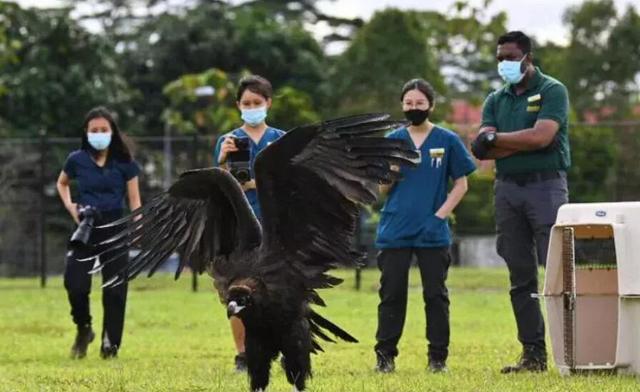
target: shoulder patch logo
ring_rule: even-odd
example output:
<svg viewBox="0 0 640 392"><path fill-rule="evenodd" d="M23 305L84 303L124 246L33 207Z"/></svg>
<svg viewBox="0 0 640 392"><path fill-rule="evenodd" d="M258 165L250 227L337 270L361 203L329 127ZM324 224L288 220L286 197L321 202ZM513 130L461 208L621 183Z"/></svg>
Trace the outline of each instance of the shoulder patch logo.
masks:
<svg viewBox="0 0 640 392"><path fill-rule="evenodd" d="M537 95L529 96L527 99L527 100L529 103L536 102L541 100L541 94L535 94Z"/></svg>

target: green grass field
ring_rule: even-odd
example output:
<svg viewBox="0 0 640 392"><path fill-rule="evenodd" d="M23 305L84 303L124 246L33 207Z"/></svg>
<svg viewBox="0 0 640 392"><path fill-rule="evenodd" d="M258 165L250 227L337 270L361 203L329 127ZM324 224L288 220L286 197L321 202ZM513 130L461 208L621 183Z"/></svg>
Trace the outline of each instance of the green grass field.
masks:
<svg viewBox="0 0 640 392"><path fill-rule="evenodd" d="M133 281L130 289L123 345L117 360L101 361L97 339L90 347L88 357L80 361L68 359L68 353L75 333L61 279L52 277L46 289L40 289L36 279L0 279L0 391L248 391L246 376L232 372L233 346L225 313L212 289L211 281L205 276L200 278L200 292L190 292L190 277L186 275L176 283L168 275ZM450 373L435 376L426 372L426 347L419 277L414 270L411 279L409 312L395 374L379 375L373 372L374 356L372 349L376 324L377 288L378 271L364 270L362 291L354 291L353 271L338 271L347 280L338 288L322 292L329 306L321 312L360 339L360 344L324 344L326 352L313 358L314 376L308 385L311 391L640 391L640 379L626 376L584 375L562 378L554 368L544 374L500 375L499 366L516 360L519 350L508 295L507 275L504 269L452 269L449 278L452 332L449 363ZM94 279L92 310L96 332L100 332L102 313L98 279ZM273 366L270 391L290 391L279 366Z"/></svg>

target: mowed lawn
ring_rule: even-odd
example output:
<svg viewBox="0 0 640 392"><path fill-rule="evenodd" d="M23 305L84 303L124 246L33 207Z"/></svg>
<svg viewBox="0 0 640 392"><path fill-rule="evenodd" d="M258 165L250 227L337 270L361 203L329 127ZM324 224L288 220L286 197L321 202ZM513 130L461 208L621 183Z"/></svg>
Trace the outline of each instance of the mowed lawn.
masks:
<svg viewBox="0 0 640 392"><path fill-rule="evenodd" d="M167 275L138 279L131 284L123 345L118 360L100 360L98 339L90 346L88 357L83 360L72 360L67 356L75 334L61 278L51 278L46 289L40 289L36 279L0 279L0 391L248 391L246 375L234 373L232 369L234 350L224 309L212 289L211 281L205 276L200 276L200 292L190 292L190 277L187 273L176 283ZM362 290L354 291L354 271L337 271L346 281L339 288L322 291L329 307L320 312L345 328L360 340L359 344L323 344L326 352L313 357L314 377L309 384L309 391L639 391L640 380L633 377L596 374L561 377L554 368L543 374L501 375L498 368L517 359L519 351L508 295L508 281L505 269L454 269L450 271L451 315L452 331L448 374L434 375L426 372L426 344L424 336L424 315L418 274L412 271L408 316L395 374L380 375L373 372L375 357L372 350L376 325L377 287L378 271L364 270ZM101 298L97 276L92 295L94 329L99 333L102 320ZM291 391L277 362L273 367L270 391Z"/></svg>

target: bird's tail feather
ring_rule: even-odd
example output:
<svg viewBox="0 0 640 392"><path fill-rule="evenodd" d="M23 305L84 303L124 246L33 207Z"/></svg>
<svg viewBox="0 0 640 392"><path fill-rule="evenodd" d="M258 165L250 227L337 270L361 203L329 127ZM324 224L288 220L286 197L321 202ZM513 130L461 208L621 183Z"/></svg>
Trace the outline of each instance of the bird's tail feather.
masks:
<svg viewBox="0 0 640 392"><path fill-rule="evenodd" d="M309 321L311 324L319 329L321 328L332 333L336 337L348 342L356 343L359 341L341 328L314 311L310 309L309 317ZM318 334L316 331L316 334L325 340L323 336L327 336L323 334Z"/></svg>

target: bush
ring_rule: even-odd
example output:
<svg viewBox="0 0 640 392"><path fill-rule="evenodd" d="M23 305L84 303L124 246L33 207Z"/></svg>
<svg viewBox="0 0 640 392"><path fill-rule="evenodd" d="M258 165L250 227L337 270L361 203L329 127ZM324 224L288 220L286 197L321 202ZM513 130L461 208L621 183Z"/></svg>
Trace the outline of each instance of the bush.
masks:
<svg viewBox="0 0 640 392"><path fill-rule="evenodd" d="M458 234L489 234L495 232L494 207L494 193L493 189L494 177L493 172L476 172L468 177L469 186L469 190L455 210L455 216L453 220L453 229Z"/></svg>

